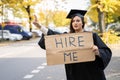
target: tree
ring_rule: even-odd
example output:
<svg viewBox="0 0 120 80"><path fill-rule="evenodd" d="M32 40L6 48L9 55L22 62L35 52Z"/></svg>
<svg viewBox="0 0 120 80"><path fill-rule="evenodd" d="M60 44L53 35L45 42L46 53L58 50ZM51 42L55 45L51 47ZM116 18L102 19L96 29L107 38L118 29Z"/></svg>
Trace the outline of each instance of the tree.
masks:
<svg viewBox="0 0 120 80"><path fill-rule="evenodd" d="M63 11L56 11L54 17L53 15L53 20L56 26L64 26L68 25L69 21L70 20L66 19L67 12Z"/></svg>
<svg viewBox="0 0 120 80"><path fill-rule="evenodd" d="M116 15L120 15L119 13L120 13L119 9L120 5L120 1L118 0L91 0L91 4L92 4L90 7L88 14L93 21L95 21L96 20L96 23L98 21L99 25L100 33L101 33L105 32L105 18L110 18L109 17L108 13L109 14L110 13L111 15L111 12L113 16L113 14ZM98 16L98 17L94 20L93 16L94 18L94 16ZM91 14L91 13L95 13L96 15ZM97 20L96 19L98 18L98 20ZM107 20L109 19L106 19Z"/></svg>
<svg viewBox="0 0 120 80"><path fill-rule="evenodd" d="M40 15L39 19L40 23L46 26L46 27L51 23L53 23L56 27L60 26L64 26L68 25L70 20L66 19L67 12L65 11L54 11L48 10L44 12L41 10L40 9L39 17ZM47 14L46 15L46 13L47 13ZM48 16L48 14L49 14L49 15ZM46 18L46 16L47 16L47 17Z"/></svg>
<svg viewBox="0 0 120 80"><path fill-rule="evenodd" d="M33 11L35 10L30 7L36 4L42 0L22 0L24 1L20 2L22 8L25 9L26 13L27 12L29 20L29 29L31 33L32 29L32 24L31 26L32 16L31 18L32 14L32 10Z"/></svg>
<svg viewBox="0 0 120 80"><path fill-rule="evenodd" d="M31 31L32 30L32 26L31 23L32 17L30 16L34 15L31 13L34 13L34 9L32 7L36 4L40 2L42 0L1 0L5 5L12 9L15 13L14 13L15 15L18 11L19 15L16 16L20 16L20 14L22 14L23 18L26 13L27 13L29 21L29 30Z"/></svg>
<svg viewBox="0 0 120 80"><path fill-rule="evenodd" d="M68 3L65 2L67 1L65 0L42 0L42 3L41 1L42 4L39 4L46 7L42 8L41 6L40 10L40 14L39 12L40 15L37 15L41 17L38 17L41 19L39 20L43 20L39 22L43 22L41 23L44 24L47 28L48 26L48 25L52 23L56 25L57 27L58 25L58 23L55 23L60 21L57 19L55 20L56 15L58 15L58 12L61 12L63 8L66 9L62 6ZM52 6L54 7L51 7L51 2L53 5ZM61 15L58 16L60 17ZM61 4L62 4L62 5L61 6ZM61 23L62 23L62 22L61 21ZM60 24L59 25L60 27ZM62 26L62 25L61 24L61 26ZM59 18L59 19L60 19L60 18Z"/></svg>

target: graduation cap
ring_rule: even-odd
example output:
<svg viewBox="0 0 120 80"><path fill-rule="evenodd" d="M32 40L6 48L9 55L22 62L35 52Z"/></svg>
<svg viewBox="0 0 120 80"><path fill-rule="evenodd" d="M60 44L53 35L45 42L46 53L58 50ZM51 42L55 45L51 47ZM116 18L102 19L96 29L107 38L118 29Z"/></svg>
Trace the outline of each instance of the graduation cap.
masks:
<svg viewBox="0 0 120 80"><path fill-rule="evenodd" d="M76 15L82 17L84 16L87 11L85 10L80 10L72 9L69 13L66 18L70 18L70 19Z"/></svg>

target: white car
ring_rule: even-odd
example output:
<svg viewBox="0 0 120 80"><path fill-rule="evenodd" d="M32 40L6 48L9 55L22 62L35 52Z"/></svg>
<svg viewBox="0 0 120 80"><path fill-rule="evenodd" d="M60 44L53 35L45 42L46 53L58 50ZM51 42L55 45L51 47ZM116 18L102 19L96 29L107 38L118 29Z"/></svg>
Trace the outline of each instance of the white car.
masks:
<svg viewBox="0 0 120 80"><path fill-rule="evenodd" d="M9 30L0 30L0 39L2 39L2 38L6 40L12 40L12 41L16 41L16 40L22 40L23 36L19 34L11 34ZM2 34L2 33L4 33ZM3 32L2 32L3 31ZM3 36L2 36L3 35Z"/></svg>
<svg viewBox="0 0 120 80"><path fill-rule="evenodd" d="M36 37L41 37L42 33L40 30L32 30L33 36Z"/></svg>

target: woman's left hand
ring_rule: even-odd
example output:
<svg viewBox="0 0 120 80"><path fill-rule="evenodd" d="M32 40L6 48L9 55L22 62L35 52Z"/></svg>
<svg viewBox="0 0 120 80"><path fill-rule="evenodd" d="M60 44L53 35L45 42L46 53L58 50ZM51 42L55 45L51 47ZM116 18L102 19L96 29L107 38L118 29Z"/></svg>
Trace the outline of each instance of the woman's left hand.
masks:
<svg viewBox="0 0 120 80"><path fill-rule="evenodd" d="M41 26L38 22L37 16L35 14L34 17L35 19L33 23L37 28L39 28L40 30Z"/></svg>
<svg viewBox="0 0 120 80"><path fill-rule="evenodd" d="M92 48L92 49L95 54L96 55L100 56L98 48L95 44Z"/></svg>

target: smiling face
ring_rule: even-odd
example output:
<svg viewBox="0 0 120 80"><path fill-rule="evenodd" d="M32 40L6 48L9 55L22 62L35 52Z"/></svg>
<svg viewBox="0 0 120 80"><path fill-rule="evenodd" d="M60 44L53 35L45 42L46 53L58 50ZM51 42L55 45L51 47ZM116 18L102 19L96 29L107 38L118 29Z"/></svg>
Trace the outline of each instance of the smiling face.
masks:
<svg viewBox="0 0 120 80"><path fill-rule="evenodd" d="M83 30L82 26L83 26L82 20L79 16L75 16L72 20L72 28L74 29L75 33L80 32L84 31Z"/></svg>

